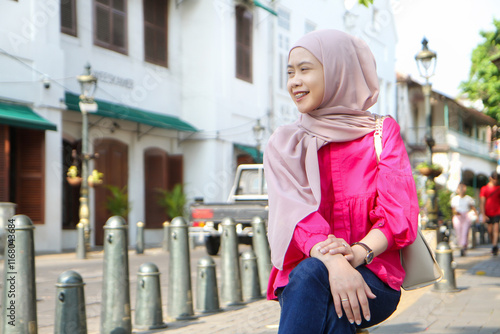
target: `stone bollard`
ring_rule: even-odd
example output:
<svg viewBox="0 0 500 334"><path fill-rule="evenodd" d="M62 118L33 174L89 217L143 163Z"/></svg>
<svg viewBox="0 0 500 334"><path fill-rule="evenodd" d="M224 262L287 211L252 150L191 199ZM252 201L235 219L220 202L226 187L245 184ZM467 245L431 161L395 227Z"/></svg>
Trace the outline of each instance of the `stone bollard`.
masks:
<svg viewBox="0 0 500 334"><path fill-rule="evenodd" d="M86 259L86 255L85 236L85 232L83 222L82 224L81 222L77 224L77 243L76 254L78 259Z"/></svg>
<svg viewBox="0 0 500 334"><path fill-rule="evenodd" d="M131 333L131 319L130 300L129 279L127 226L125 220L119 216L113 216L108 219L104 227L104 256L102 297L101 308L101 333L105 334L112 333Z"/></svg>
<svg viewBox="0 0 500 334"><path fill-rule="evenodd" d="M242 295L240 271L239 265L238 244L238 237L236 231L236 226L235 221L231 218L224 218L221 223L222 228L221 243L221 256L222 274L221 295L222 303L227 306L236 305L242 305Z"/></svg>
<svg viewBox="0 0 500 334"><path fill-rule="evenodd" d="M454 269L456 268L456 264L453 260L453 256L452 251L448 242L441 242L437 245L436 252L436 260L443 272L443 278L438 282L434 284L434 290L441 292L454 292L459 291L456 287L456 283Z"/></svg>
<svg viewBox="0 0 500 334"><path fill-rule="evenodd" d="M249 301L259 299L262 295L260 287L258 271L257 264L257 259L254 252L252 250L244 251L241 256L242 272L242 292L244 301Z"/></svg>
<svg viewBox="0 0 500 334"><path fill-rule="evenodd" d="M172 220L170 227L171 238L170 238L169 271L168 298L168 304L167 313L171 319L181 320L194 319L192 296L191 274L190 267L190 257L188 235L188 227L184 217L177 217Z"/></svg>
<svg viewBox="0 0 500 334"><path fill-rule="evenodd" d="M197 291L196 296L196 310L201 313L209 313L221 311L219 303L217 282L216 273L216 268L214 260L209 256L205 256L198 261Z"/></svg>
<svg viewBox="0 0 500 334"><path fill-rule="evenodd" d="M136 250L136 254L143 254L144 252L144 224L143 222L139 222L135 225L137 226L137 231Z"/></svg>
<svg viewBox="0 0 500 334"><path fill-rule="evenodd" d="M266 294L270 273L272 267L270 255L270 249L267 236L267 231L265 222L262 218L258 217L254 217L252 221L252 225L253 235L252 239L253 247L257 259L257 263L260 287L261 289L261 294Z"/></svg>
<svg viewBox="0 0 500 334"><path fill-rule="evenodd" d="M137 289L135 311L135 327L138 329L145 329L149 330L163 328L167 327L167 324L163 322L162 303L161 297L160 274L158 267L153 263L145 263L140 266L137 276Z"/></svg>
<svg viewBox="0 0 500 334"><path fill-rule="evenodd" d="M55 315L54 334L86 334L87 332L86 310L85 306L84 289L85 284L80 274L72 270L68 270L59 275L58 281L56 285L56 308Z"/></svg>
<svg viewBox="0 0 500 334"><path fill-rule="evenodd" d="M30 218L25 215L16 215L7 221L6 230L6 244L4 252L4 270L3 289L2 310L3 334L15 333L32 334L37 333L37 319L36 296L35 271L34 237L33 234L34 227Z"/></svg>
<svg viewBox="0 0 500 334"><path fill-rule="evenodd" d="M166 252L169 252L170 242L170 223L169 221L165 221L163 224L163 231L164 235L162 245L162 250Z"/></svg>

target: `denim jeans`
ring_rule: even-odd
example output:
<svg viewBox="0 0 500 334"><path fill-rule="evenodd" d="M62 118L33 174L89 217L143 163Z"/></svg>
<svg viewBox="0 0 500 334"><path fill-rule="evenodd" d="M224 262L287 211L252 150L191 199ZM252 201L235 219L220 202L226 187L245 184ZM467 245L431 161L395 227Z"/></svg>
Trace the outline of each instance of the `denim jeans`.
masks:
<svg viewBox="0 0 500 334"><path fill-rule="evenodd" d="M369 322L364 319L360 325L351 324L345 315L338 319L330 289L328 270L322 262L315 258L306 258L290 274L288 286L278 291L278 296L281 309L281 315L278 333L285 334L297 333L301 334L305 333L318 334L322 333L337 334L355 333L357 328L366 328L377 324L385 320L395 311L400 300L401 291L396 291L385 284L372 272L363 265L357 268L372 291L378 298L369 299L371 318Z"/></svg>

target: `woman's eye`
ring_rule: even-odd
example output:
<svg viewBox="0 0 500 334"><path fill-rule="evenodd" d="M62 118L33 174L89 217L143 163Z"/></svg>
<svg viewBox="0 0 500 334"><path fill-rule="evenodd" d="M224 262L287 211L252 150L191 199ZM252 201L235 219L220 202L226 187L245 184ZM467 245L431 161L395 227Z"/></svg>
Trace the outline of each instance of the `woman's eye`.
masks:
<svg viewBox="0 0 500 334"><path fill-rule="evenodd" d="M302 70L300 71L305 71L309 69L310 68L304 67L300 69Z"/></svg>

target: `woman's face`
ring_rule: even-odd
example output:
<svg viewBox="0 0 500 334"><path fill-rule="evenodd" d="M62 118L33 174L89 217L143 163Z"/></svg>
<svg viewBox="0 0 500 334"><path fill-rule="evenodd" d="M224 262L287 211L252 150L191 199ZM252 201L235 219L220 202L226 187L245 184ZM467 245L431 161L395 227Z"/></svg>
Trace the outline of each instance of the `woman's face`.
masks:
<svg viewBox="0 0 500 334"><path fill-rule="evenodd" d="M287 89L292 99L301 113L308 113L319 107L323 99L324 93L324 74L322 65L312 53L301 47L297 47L292 50L289 55L288 74Z"/></svg>

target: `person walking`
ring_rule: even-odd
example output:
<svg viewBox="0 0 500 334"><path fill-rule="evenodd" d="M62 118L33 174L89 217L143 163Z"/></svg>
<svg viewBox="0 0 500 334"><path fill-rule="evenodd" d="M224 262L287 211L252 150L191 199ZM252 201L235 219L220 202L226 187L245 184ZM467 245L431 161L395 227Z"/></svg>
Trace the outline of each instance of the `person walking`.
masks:
<svg viewBox="0 0 500 334"><path fill-rule="evenodd" d="M457 189L457 195L451 199L451 206L453 214L452 220L458 243L460 250L461 256L465 256L467 250L468 244L468 240L469 232L471 224L471 220L469 215L471 211L475 212L477 215L477 211L475 207L475 202L473 198L466 194L467 187L464 183L460 183Z"/></svg>
<svg viewBox="0 0 500 334"><path fill-rule="evenodd" d="M375 60L367 44L360 39L340 31L327 29L314 31L302 37L289 51L287 89L300 114L298 122L278 127L270 139L263 155L269 198L269 238L273 265L268 286L268 299L279 300L281 307L279 333L355 333L357 329L373 326L387 319L396 309L399 302L405 273L400 261L400 250L413 242L417 236L419 206L412 171L398 123L388 116L382 120L382 128L376 128L377 116L367 110L377 102L379 86ZM378 163L374 144L374 135L377 130L382 136L383 150Z"/></svg>
<svg viewBox="0 0 500 334"><path fill-rule="evenodd" d="M489 178L489 182L480 189L480 222L486 222L489 237L492 243L492 254L496 256L498 253L498 239L499 233L500 211L500 187L498 184L498 174L494 171Z"/></svg>

